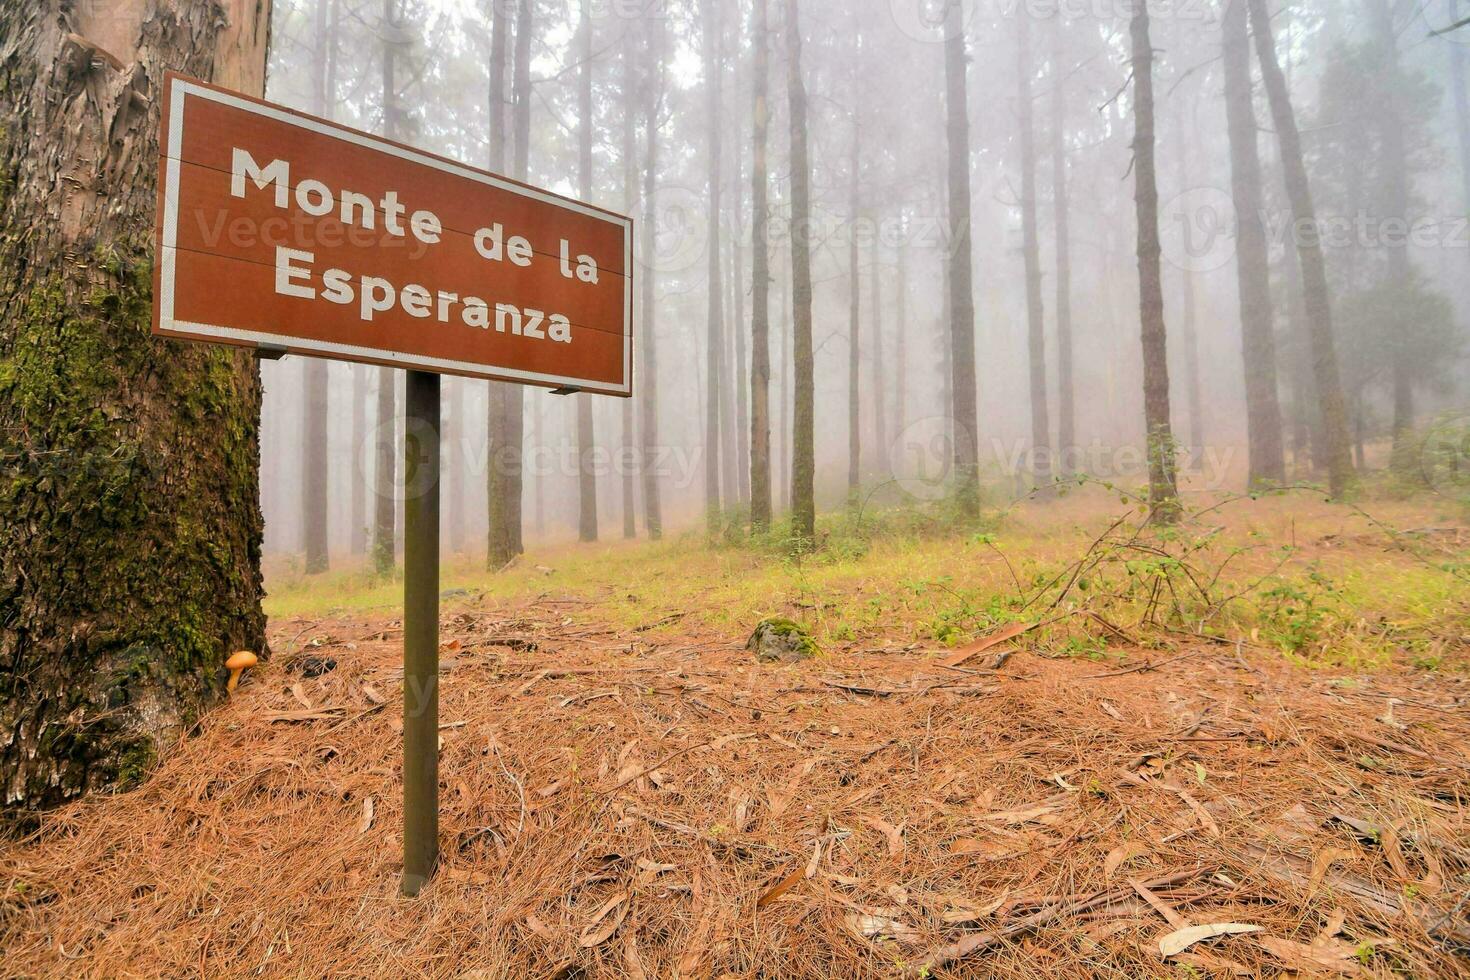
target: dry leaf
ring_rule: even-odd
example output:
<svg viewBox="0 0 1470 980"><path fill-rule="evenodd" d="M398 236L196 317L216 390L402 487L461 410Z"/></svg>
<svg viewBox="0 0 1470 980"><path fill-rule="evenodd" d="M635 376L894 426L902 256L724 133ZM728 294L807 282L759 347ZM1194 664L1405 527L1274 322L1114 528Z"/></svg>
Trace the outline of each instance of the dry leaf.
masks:
<svg viewBox="0 0 1470 980"><path fill-rule="evenodd" d="M1118 847L1109 852L1104 862L1104 872L1106 877L1110 877L1123 865L1133 858L1148 856L1149 852L1148 848L1140 842L1132 842Z"/></svg>
<svg viewBox="0 0 1470 980"><path fill-rule="evenodd" d="M1256 941L1275 958L1295 970L1310 974L1319 974L1325 971L1354 976L1362 974L1361 966L1356 959L1356 947L1351 944L1333 940L1315 942L1310 945L1273 937L1262 937Z"/></svg>
<svg viewBox="0 0 1470 980"><path fill-rule="evenodd" d="M765 893L757 900L756 907L761 908L775 901L806 877L806 866L799 866Z"/></svg>
<svg viewBox="0 0 1470 980"><path fill-rule="evenodd" d="M950 854L975 857L986 861L1007 859L1025 852L1026 848L1019 846L1016 841L1008 841L995 838L963 838L951 842L948 849Z"/></svg>
<svg viewBox="0 0 1470 980"><path fill-rule="evenodd" d="M544 922L534 915L527 915L524 920L524 924L527 929L534 934L544 939L550 940L553 937L551 931Z"/></svg>
<svg viewBox="0 0 1470 980"><path fill-rule="evenodd" d="M938 662L947 667L955 667L979 653L995 645L1018 636L1034 627L1036 623L1013 623L998 630L961 648Z"/></svg>
<svg viewBox="0 0 1470 980"><path fill-rule="evenodd" d="M633 929L625 935L623 947L624 963L629 980L647 980L647 973L644 968L637 946Z"/></svg>
<svg viewBox="0 0 1470 980"><path fill-rule="evenodd" d="M1123 722L1124 718L1121 714L1112 704L1107 701L1100 701L1100 706L1103 711L1111 717L1119 722Z"/></svg>
<svg viewBox="0 0 1470 980"><path fill-rule="evenodd" d="M592 948L602 944L617 930L626 915L629 896L625 891L611 898L595 913L592 920L580 935L579 946L583 948Z"/></svg>
<svg viewBox="0 0 1470 980"><path fill-rule="evenodd" d="M903 852L905 846L902 835L902 831L905 824L901 823L896 827L877 817L864 817L864 822L886 836L889 856L896 856Z"/></svg>
<svg viewBox="0 0 1470 980"><path fill-rule="evenodd" d="M292 683L290 690L293 696L306 709L311 710L314 706L305 694L303 685L300 682Z"/></svg>
<svg viewBox="0 0 1470 980"><path fill-rule="evenodd" d="M1050 803L1027 809L1016 809L1003 811L982 815L979 819L1010 824L1019 824L1031 821L1051 813L1057 809L1057 804Z"/></svg>
<svg viewBox="0 0 1470 980"><path fill-rule="evenodd" d="M1164 959L1173 956L1203 940L1223 935L1254 933L1262 931L1261 926L1238 923L1225 922L1186 927L1174 931L1162 937L1159 941L1159 948Z"/></svg>
<svg viewBox="0 0 1470 980"><path fill-rule="evenodd" d="M371 796L367 796L363 802L362 815L359 826L359 834L364 833L371 829L374 821L375 811L375 799Z"/></svg>
<svg viewBox="0 0 1470 980"><path fill-rule="evenodd" d="M1308 894L1315 892L1333 865L1352 857L1351 852L1341 848L1329 847L1319 852L1314 859L1309 879Z"/></svg>
<svg viewBox="0 0 1470 980"><path fill-rule="evenodd" d="M868 938L883 935L904 941L912 941L918 937L916 931L896 918L897 910L884 908L878 908L844 915L844 926L857 937Z"/></svg>
<svg viewBox="0 0 1470 980"><path fill-rule="evenodd" d="M385 699L381 693L371 683L364 683L359 686L362 692L373 705L381 705L385 703Z"/></svg>
<svg viewBox="0 0 1470 980"><path fill-rule="evenodd" d="M953 899L950 908L943 913L942 919L947 924L958 924L978 921L992 915L1006 902L1010 895L1010 891L1003 891L998 897L991 902L984 905L975 905L963 899Z"/></svg>

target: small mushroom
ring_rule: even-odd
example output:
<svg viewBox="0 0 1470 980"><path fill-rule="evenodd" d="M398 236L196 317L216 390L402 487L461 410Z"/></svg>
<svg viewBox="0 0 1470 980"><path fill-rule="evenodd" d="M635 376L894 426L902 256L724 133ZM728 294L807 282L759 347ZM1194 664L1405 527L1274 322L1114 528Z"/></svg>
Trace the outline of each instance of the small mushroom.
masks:
<svg viewBox="0 0 1470 980"><path fill-rule="evenodd" d="M229 672L229 678L227 684L227 692L233 693L244 670L256 666L258 662L257 654L247 650L241 650L234 653L226 660L225 665Z"/></svg>

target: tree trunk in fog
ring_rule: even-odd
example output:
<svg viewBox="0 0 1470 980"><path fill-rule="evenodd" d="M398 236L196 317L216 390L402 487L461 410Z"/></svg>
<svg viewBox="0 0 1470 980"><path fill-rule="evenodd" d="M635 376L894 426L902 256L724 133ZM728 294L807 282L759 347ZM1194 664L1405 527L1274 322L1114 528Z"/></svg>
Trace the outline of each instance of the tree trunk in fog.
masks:
<svg viewBox="0 0 1470 980"><path fill-rule="evenodd" d="M732 272L732 286L734 313L730 332L734 347L735 436L734 440L736 504L746 506L749 502L749 377L745 325L744 252L740 237L737 233L731 240ZM739 183L740 169L737 165L734 215L738 216L743 206L743 190Z"/></svg>
<svg viewBox="0 0 1470 980"><path fill-rule="evenodd" d="M1063 28L1058 22L1053 29L1051 112L1051 161L1052 165L1056 280L1055 285L1055 314L1057 341L1058 387L1058 464L1054 469L1058 476L1070 476L1076 443L1074 395L1069 210L1065 140L1066 120L1061 39Z"/></svg>
<svg viewBox="0 0 1470 980"><path fill-rule="evenodd" d="M373 565L375 573L382 578L391 575L395 565L396 537L396 499L395 488L397 468L395 368L379 367L377 373L378 394L375 437ZM397 104L396 60L397 50L397 0L384 0L383 21L386 29L382 37L381 78L384 137L400 139L400 110Z"/></svg>
<svg viewBox="0 0 1470 980"><path fill-rule="evenodd" d="M1035 483L1043 486L1052 481L1050 431L1045 350L1045 331L1036 210L1036 160L1032 90L1033 71L1030 41L1030 16L1017 16L1017 59L1019 135L1021 174L1022 245L1028 330L1029 386L1032 429L1032 470Z"/></svg>
<svg viewBox="0 0 1470 980"><path fill-rule="evenodd" d="M780 278L776 307L781 311L780 331L781 353L779 362L782 366L780 384L779 411L780 453L775 456L780 468L779 479L776 484L780 489L782 507L790 509L792 501L791 492L793 484L792 464L794 455L794 395L793 391L794 359L794 334L792 294L789 276ZM788 256L787 267L794 267L794 257Z"/></svg>
<svg viewBox="0 0 1470 980"><path fill-rule="evenodd" d="M849 504L855 505L860 481L861 448L860 403L861 306L860 252L856 230L860 215L859 183L860 129L855 119L849 159L849 205L848 284L849 299L848 310L848 482Z"/></svg>
<svg viewBox="0 0 1470 980"><path fill-rule="evenodd" d="M1449 76L1460 166L1462 190L1462 211L1470 212L1470 99L1466 90L1466 58L1464 45L1456 39L1449 39L1445 45L1449 58ZM1447 15L1445 24L1457 23L1460 19L1457 0L1444 0Z"/></svg>
<svg viewBox="0 0 1470 980"><path fill-rule="evenodd" d="M882 340L882 288L881 237L875 238L872 250L872 266L869 277L870 293L869 313L872 340L869 351L870 371L870 393L875 419L874 425L875 441L873 449L874 463L881 465L882 457L888 450L888 438L885 399L886 368Z"/></svg>
<svg viewBox="0 0 1470 980"><path fill-rule="evenodd" d="M5 113L0 142L0 457L6 461L0 544L0 807L45 807L107 785L135 785L224 688L223 659L239 647L263 652L259 459L260 384L257 364L246 350L150 337L159 115L165 70L174 69L252 95L262 94L270 13L269 3L164 4L127 0L102 5L10 0L0 6L0 34L8 51L0 64Z"/></svg>
<svg viewBox="0 0 1470 980"><path fill-rule="evenodd" d="M720 401L723 339L722 320L720 225L721 159L721 131L726 122L721 113L721 85L723 68L720 50L721 28L716 0L701 0L707 152L708 206L706 224L708 229L707 258L706 354L705 463L705 505L707 528L712 533L718 529L722 502L720 477L721 447Z"/></svg>
<svg viewBox="0 0 1470 980"><path fill-rule="evenodd" d="M368 535L366 505L366 489L368 482L366 460L363 450L366 437L366 412L369 375L369 367L361 364L350 364L352 383L351 406L351 441L350 454L352 462L349 476L351 525L350 532L350 553L354 556L364 555L367 550Z"/></svg>
<svg viewBox="0 0 1470 980"><path fill-rule="evenodd" d="M1378 51L1378 87L1383 96L1376 124L1381 136L1380 178L1383 182L1383 209L1387 217L1407 223L1410 194L1402 108L1398 94L1401 88L1393 10L1388 0L1368 0L1369 14ZM1412 454L1414 415L1413 366L1409 363L1407 343L1392 344L1390 360L1393 419L1392 466L1399 471L1410 471L1416 466ZM1407 245L1388 248L1388 284L1403 297L1413 281Z"/></svg>
<svg viewBox="0 0 1470 980"><path fill-rule="evenodd" d="M641 447L639 467L642 477L645 524L650 539L659 540L662 536L661 497L655 463L658 451L656 314L655 297L656 273L650 266L643 272L641 302L644 320L639 349L642 353L640 413ZM653 17L646 25L649 32L646 63L651 67L645 94L645 132L642 249L644 255L652 257L655 253L659 116L663 102L665 81L663 21Z"/></svg>
<svg viewBox="0 0 1470 980"><path fill-rule="evenodd" d="M1134 128L1133 153L1137 223L1137 255L1139 274L1141 338L1143 361L1146 439L1152 519L1168 523L1178 519L1178 505L1175 479L1174 440L1171 432L1168 369L1161 280L1155 152L1155 115L1152 68L1153 61L1147 5L1139 0L1134 5L1130 26L1132 69L1134 89Z"/></svg>
<svg viewBox="0 0 1470 980"><path fill-rule="evenodd" d="M962 516L975 517L979 511L977 405L970 225L971 208L966 44L959 2L950 2L946 9L945 59L948 165L949 260L947 266L950 344L949 351L952 403L950 410L957 500Z"/></svg>
<svg viewBox="0 0 1470 980"><path fill-rule="evenodd" d="M893 433L895 437L904 432L907 425L907 290L907 271L908 259L907 224L897 247L897 280L895 288L895 326L896 330L894 420ZM899 473L890 473L889 477L898 477ZM884 451L892 448L885 446Z"/></svg>
<svg viewBox="0 0 1470 980"><path fill-rule="evenodd" d="M1205 442L1197 317L1197 302L1195 272L1188 268L1180 268L1181 324L1186 395L1189 408L1189 437L1186 458L1192 461L1202 452ZM1188 147L1191 135L1186 128L1186 117L1182 104L1176 103L1176 136L1178 187L1181 194L1190 188L1188 161Z"/></svg>
<svg viewBox="0 0 1470 980"><path fill-rule="evenodd" d="M767 0L753 0L752 44L754 49L753 108L752 219L751 396L750 516L752 533L768 528L772 517L771 476L769 314L769 254L767 242L768 54Z"/></svg>
<svg viewBox="0 0 1470 980"><path fill-rule="evenodd" d="M448 506L447 534L450 554L461 551L465 540L465 512L464 477L466 470L467 445L466 380L462 378L445 378L449 406L446 415L445 434L440 438L444 449Z"/></svg>
<svg viewBox="0 0 1470 980"><path fill-rule="evenodd" d="M524 550L522 536L524 412L524 392L520 385L491 382L489 392L487 506L488 511L487 568L497 570ZM512 176L523 181L528 177L531 91L530 68L534 0L519 0L516 11L511 114ZM508 16L495 5L497 15L491 30L508 30ZM503 86L503 67L498 73L492 64L491 77L492 104L497 84ZM492 135L492 149L503 157L504 139ZM492 37L492 60L498 45L503 56L503 42ZM492 126L499 113L492 105Z"/></svg>
<svg viewBox="0 0 1470 980"><path fill-rule="evenodd" d="M579 541L592 543L598 539L597 486L594 457L595 437L593 414L593 395L576 393L576 440L578 464L579 513ZM593 49L593 29L591 15L591 0L581 0L580 19L580 48L582 61L578 90L579 114L579 163L580 193L583 201L591 201L593 194L593 129L594 125L592 71Z"/></svg>
<svg viewBox="0 0 1470 980"><path fill-rule="evenodd" d="M633 42L635 36L629 22L625 22L621 42L623 114L622 149L624 210L630 216L636 213L638 206L636 143L636 123L639 106L634 66L637 55ZM623 537L630 540L636 537L636 514L635 463L638 458L634 418L634 400L630 397L621 399L621 453L620 458Z"/></svg>
<svg viewBox="0 0 1470 980"><path fill-rule="evenodd" d="M327 571L329 564L328 523L328 363L325 359L309 357L305 359L303 372L305 416L303 422L302 458L302 499L304 566L307 575ZM317 4L314 17L313 82L313 113L330 119L335 103L335 93L328 88L335 54L335 3L323 0Z"/></svg>
<svg viewBox="0 0 1470 980"><path fill-rule="evenodd" d="M798 0L787 0L787 81L792 195L791 292L793 316L793 360L791 366L794 378L791 497L793 532L800 541L799 547L809 547L815 540L814 369L810 251L810 175L808 157L806 95L801 73L801 38L798 14Z"/></svg>
<svg viewBox="0 0 1470 980"><path fill-rule="evenodd" d="M1273 34L1264 0L1248 0L1250 24L1279 146L1285 186L1290 203L1293 228L1305 229L1296 236L1303 282L1303 296L1309 331L1314 379L1320 406L1331 497L1340 498L1352 482L1352 465L1324 263L1318 235L1312 232L1317 223L1295 118L1284 76L1277 59Z"/></svg>
<svg viewBox="0 0 1470 980"><path fill-rule="evenodd" d="M1263 211L1261 172L1253 107L1246 0L1225 0L1222 56L1226 116L1230 148L1232 198L1237 223L1236 266L1241 325L1248 440L1250 486L1285 483L1281 412L1278 395L1274 324L1265 233L1260 219Z"/></svg>

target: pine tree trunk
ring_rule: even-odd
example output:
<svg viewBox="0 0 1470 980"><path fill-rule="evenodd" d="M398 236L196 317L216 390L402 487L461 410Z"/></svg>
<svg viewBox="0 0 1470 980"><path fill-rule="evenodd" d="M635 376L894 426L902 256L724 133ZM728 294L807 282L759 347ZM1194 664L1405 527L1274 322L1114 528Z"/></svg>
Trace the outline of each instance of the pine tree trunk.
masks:
<svg viewBox="0 0 1470 980"><path fill-rule="evenodd" d="M1379 60L1377 86L1382 94L1381 109L1376 120L1381 139L1380 177L1383 182L1383 209L1386 217L1407 222L1409 215L1410 193L1402 108L1397 94L1402 87L1398 64L1397 39L1392 8L1388 0L1367 0ZM1411 472L1416 468L1413 452L1414 405L1413 368L1408 355L1409 346L1403 342L1392 345L1390 360L1393 411L1392 424L1393 437L1392 464L1396 471ZM1413 279L1407 246L1388 247L1388 285L1400 296L1407 295Z"/></svg>
<svg viewBox="0 0 1470 980"><path fill-rule="evenodd" d="M1222 21L1223 33L1222 61L1231 165L1232 197L1237 224L1236 266L1241 325L1248 442L1250 486L1285 483L1285 471L1281 413L1278 393L1274 324L1265 233L1260 219L1263 211L1262 184L1252 94L1246 0L1226 0Z"/></svg>
<svg viewBox="0 0 1470 980"><path fill-rule="evenodd" d="M731 240L733 311L731 337L734 349L734 412L735 502L741 506L749 506L749 441L750 425L748 396L749 392L749 376L745 326L746 325L743 245L738 236ZM737 181L733 213L738 216L743 206L743 190L739 182L741 168L737 164L735 177Z"/></svg>
<svg viewBox="0 0 1470 980"><path fill-rule="evenodd" d="M945 63L948 160L948 183L949 253L947 266L951 416L956 498L962 515L970 518L979 514L977 403L970 224L971 206L966 42L958 3L949 3L946 9Z"/></svg>
<svg viewBox="0 0 1470 980"><path fill-rule="evenodd" d="M367 462L363 450L366 437L366 419L369 370L367 366L359 364L351 364L352 385L351 448L352 467L349 475L351 527L349 536L350 552L354 557L366 554L368 537L366 502L366 489L368 482Z"/></svg>
<svg viewBox="0 0 1470 980"><path fill-rule="evenodd" d="M715 0L701 0L707 146L708 210L706 341L705 474L705 509L708 530L712 533L718 529L722 504L720 470L722 450L721 439L720 396L722 377L723 320L721 272L720 222L721 166L721 131L725 123L721 111L721 85L723 70L719 48L721 29Z"/></svg>
<svg viewBox="0 0 1470 980"><path fill-rule="evenodd" d="M1189 436L1185 458L1192 463L1203 453L1205 438L1202 385L1200 363L1195 272L1188 268L1179 268L1181 303L1181 329L1186 393L1189 409ZM1191 188L1188 166L1188 147L1191 139L1186 129L1183 104L1176 104L1176 137L1178 187L1181 193Z"/></svg>
<svg viewBox="0 0 1470 980"><path fill-rule="evenodd" d="M897 280L895 290L895 363L894 431L895 436L904 432L907 426L907 354L908 250L906 236L897 245Z"/></svg>
<svg viewBox="0 0 1470 980"><path fill-rule="evenodd" d="M488 430L489 463L487 481L487 568L497 570L524 551L522 534L524 414L524 392L518 384L490 383ZM519 0L516 8L511 103L512 176L525 181L529 167L530 101L530 66L534 0ZM492 26L491 113L492 129L503 122L505 65L494 65L497 53L503 60L510 26L508 13L497 2ZM503 169L506 141L501 133L491 132L492 168Z"/></svg>
<svg viewBox="0 0 1470 980"><path fill-rule="evenodd" d="M395 566L396 542L396 502L397 444L395 436L397 421L396 396L396 370L380 366L377 372L378 389L375 440L373 564L378 577L390 576ZM383 133L390 139L399 139L400 110L397 104L396 62L397 44L397 0L384 0L383 17L385 28L382 39L381 95L383 108Z"/></svg>
<svg viewBox="0 0 1470 980"><path fill-rule="evenodd" d="M1324 262L1318 235L1312 232L1318 224L1302 154L1299 135L1284 76L1278 63L1272 31L1264 0L1248 0L1250 24L1279 146L1285 187L1290 203L1293 228L1302 229L1296 237L1303 283L1303 297L1311 347L1312 371L1320 407L1330 495L1340 499L1352 481L1352 464Z"/></svg>
<svg viewBox="0 0 1470 980"><path fill-rule="evenodd" d="M874 460L878 461L888 448L888 440L885 398L886 365L882 340L882 279L881 244L876 238L872 247L872 265L869 277L870 294L869 311L872 338L869 351L870 371L870 394L874 415Z"/></svg>
<svg viewBox="0 0 1470 980"><path fill-rule="evenodd" d="M1053 32L1051 111L1051 143L1056 280L1055 295L1058 377L1058 464L1054 469L1062 477L1071 475L1076 443L1073 362L1073 332L1071 312L1071 282L1069 208L1065 141L1066 123L1064 84L1066 74L1062 62L1061 36L1063 28L1057 23Z"/></svg>
<svg viewBox="0 0 1470 980"><path fill-rule="evenodd" d="M1470 98L1466 89L1467 79L1465 47L1456 38L1444 45L1449 57L1449 77L1459 157L1462 192L1462 210L1470 213ZM1457 23L1460 19L1458 0L1444 0L1447 15L1445 24Z"/></svg>
<svg viewBox="0 0 1470 980"><path fill-rule="evenodd" d="M641 455L639 467L641 473L646 530L651 540L662 538L661 500L657 469L654 465L658 451L656 309L654 304L656 280L655 270L649 266L642 274L641 304L644 318L643 329L637 349L641 351L641 392L640 405ZM642 240L641 247L644 254L652 257L655 247L654 233L656 229L659 115L663 102L665 79L663 22L655 17L647 24L649 35L646 62L650 67L651 76L645 94L645 137Z"/></svg>
<svg viewBox="0 0 1470 980"><path fill-rule="evenodd" d="M593 396L586 394L572 395L576 403L576 443L578 464L579 516L579 541L594 542L598 539L597 484L595 465L595 429L593 415ZM593 131L594 125L592 72L593 50L592 0L581 0L580 21L580 47L582 64L579 76L578 94L579 110L579 163L580 193L583 201L591 201L593 194Z"/></svg>
<svg viewBox="0 0 1470 980"><path fill-rule="evenodd" d="M753 91L752 244L750 491L751 530L757 532L767 529L772 519L769 318L769 266L767 197L768 107L768 25L767 0L754 0L752 38L754 65Z"/></svg>
<svg viewBox="0 0 1470 980"><path fill-rule="evenodd" d="M448 543L447 554L455 554L463 549L465 540L465 497L464 493L468 440L465 387L468 383L464 378L443 378L449 404L441 440L444 451L443 466L445 470L448 518L446 528Z"/></svg>
<svg viewBox="0 0 1470 980"><path fill-rule="evenodd" d="M810 174L808 156L806 95L801 72L801 39L797 0L787 0L787 79L792 197L792 279L791 283L794 396L793 412L791 497L793 533L799 540L799 547L808 547L815 541L814 368L810 250Z"/></svg>
<svg viewBox="0 0 1470 980"><path fill-rule="evenodd" d="M637 53L633 44L634 32L625 26L621 52L623 111L622 156L624 211L631 216L638 210L638 193L636 147L636 125L638 105L634 66ZM633 398L621 399L621 451L620 460L623 537L630 540L636 538L636 510L635 463L639 459L636 440Z"/></svg>
<svg viewBox="0 0 1470 980"><path fill-rule="evenodd" d="M861 305L860 252L857 234L852 230L848 236L848 290L849 294L848 329L848 486L849 504L855 506L861 478L861 429L860 418L861 396L860 373L861 338ZM849 162L849 212L851 225L855 230L860 218L859 182L860 128L854 125Z"/></svg>
<svg viewBox="0 0 1470 980"><path fill-rule="evenodd" d="M304 570L307 575L324 572L329 568L328 471L328 361L317 358L306 358L303 372L303 402L305 407L302 446L302 497ZM322 0L317 4L314 21L315 47L313 51L313 113L329 119L332 114L334 93L329 90L329 79L335 54L334 22L330 18L334 4Z"/></svg>
<svg viewBox="0 0 1470 980"><path fill-rule="evenodd" d="M1145 423L1152 519L1167 523L1178 519L1178 505L1175 478L1174 440L1171 429L1168 369L1161 280L1155 152L1155 125L1153 79L1153 50L1151 46L1147 5L1141 1L1134 4L1130 27L1134 97L1134 138L1133 143L1140 302L1141 341L1144 373Z"/></svg>
<svg viewBox="0 0 1470 980"><path fill-rule="evenodd" d="M248 351L150 337L159 115L164 75L171 68L256 96L263 91L269 24L269 3L166 4L129 0L103 5L11 0L0 6L0 87L6 106L0 139L0 457L7 461L0 544L0 807L42 808L104 786L133 786L224 690L223 660L238 647L263 652L258 368Z"/></svg>
<svg viewBox="0 0 1470 980"><path fill-rule="evenodd" d="M1032 426L1032 474L1037 485L1044 486L1052 481L1052 469L1045 347L1045 332L1036 209L1036 163L1030 34L1030 16L1018 16L1017 21L1017 40L1018 113L1020 128L1022 243L1027 315L1030 402Z"/></svg>
<svg viewBox="0 0 1470 980"><path fill-rule="evenodd" d="M792 505L794 442L794 396L793 387L794 365L794 314L790 276L780 278L776 308L781 311L780 330L781 354L778 362L782 365L778 408L781 451L776 457L780 470L776 485L779 489L783 509L790 509ZM794 266L795 258L788 255L787 267Z"/></svg>

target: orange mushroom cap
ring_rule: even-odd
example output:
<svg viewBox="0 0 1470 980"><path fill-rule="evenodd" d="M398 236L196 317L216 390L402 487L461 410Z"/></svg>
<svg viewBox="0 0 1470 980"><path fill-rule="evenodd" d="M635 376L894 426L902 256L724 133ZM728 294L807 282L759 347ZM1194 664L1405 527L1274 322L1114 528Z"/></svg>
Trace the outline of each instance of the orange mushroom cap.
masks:
<svg viewBox="0 0 1470 980"><path fill-rule="evenodd" d="M241 650L232 654L225 662L226 668L230 670L240 670L256 666L259 662L256 654L247 650Z"/></svg>

